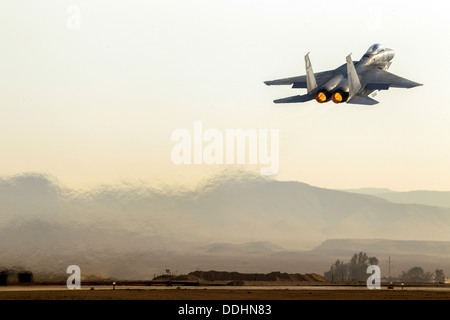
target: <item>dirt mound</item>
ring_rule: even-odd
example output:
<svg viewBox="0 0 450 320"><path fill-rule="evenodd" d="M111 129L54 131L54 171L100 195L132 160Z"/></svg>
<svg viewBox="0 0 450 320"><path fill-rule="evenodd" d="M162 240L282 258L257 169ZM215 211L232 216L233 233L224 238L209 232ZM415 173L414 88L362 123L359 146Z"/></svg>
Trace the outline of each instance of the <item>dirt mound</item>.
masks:
<svg viewBox="0 0 450 320"><path fill-rule="evenodd" d="M305 279L305 281L314 282L327 282L327 279L322 276L318 274L313 273L311 274L306 274L304 275Z"/></svg>
<svg viewBox="0 0 450 320"><path fill-rule="evenodd" d="M161 275L154 278L153 279L153 280L162 281L199 281L200 279L196 276L191 273L187 275L180 275L176 276L172 275Z"/></svg>
<svg viewBox="0 0 450 320"><path fill-rule="evenodd" d="M317 274L306 274L304 275L296 273L297 274L292 274L277 272L272 272L267 274L257 273L244 273L234 272L216 271L212 270L210 271L197 271L189 273L188 276L192 276L199 280L210 281L293 281L316 282L324 282L327 280L325 278Z"/></svg>

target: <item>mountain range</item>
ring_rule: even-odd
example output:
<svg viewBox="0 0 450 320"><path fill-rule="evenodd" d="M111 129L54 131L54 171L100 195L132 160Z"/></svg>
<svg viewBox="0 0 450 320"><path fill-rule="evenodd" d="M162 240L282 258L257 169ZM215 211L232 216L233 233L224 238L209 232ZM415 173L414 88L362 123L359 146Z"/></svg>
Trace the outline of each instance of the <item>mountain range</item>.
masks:
<svg viewBox="0 0 450 320"><path fill-rule="evenodd" d="M25 174L0 180L0 267L21 266L34 272L37 277L65 276L65 267L74 264L79 265L83 274L131 279L150 278L156 273L169 268L181 272L212 268L243 272L268 272L279 270L283 272L322 273L337 258L346 259L353 251L370 249L378 254L395 254L404 256L431 257L441 265L448 263L450 249L445 241L450 241L450 209L420 204L406 204L394 203L373 195L320 188L293 181L278 181L248 174L214 177L193 191L174 186L166 189L155 189L144 185L126 184L111 186L101 186L88 191L72 190L61 186L51 177L38 174ZM374 249L369 245L381 239L409 241L408 251L397 244L396 251ZM434 243L441 244L433 256L430 247ZM338 243L346 238L347 244L330 247L330 243ZM378 243L378 248L386 246L388 242ZM367 243L365 247L360 245L363 238Z"/></svg>

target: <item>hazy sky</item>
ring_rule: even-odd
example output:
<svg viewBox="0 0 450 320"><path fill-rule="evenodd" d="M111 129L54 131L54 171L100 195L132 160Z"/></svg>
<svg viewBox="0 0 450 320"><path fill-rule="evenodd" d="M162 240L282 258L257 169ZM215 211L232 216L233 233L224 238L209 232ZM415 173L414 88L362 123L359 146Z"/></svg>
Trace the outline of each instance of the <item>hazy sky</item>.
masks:
<svg viewBox="0 0 450 320"><path fill-rule="evenodd" d="M0 138L0 175L6 176L27 172L49 173L67 186L85 187L103 183L141 180L151 183L188 184L229 169L247 169L258 173L260 165L175 165L171 160L171 150L176 144L170 134L181 127L193 132L195 120L202 121L204 129L215 128L225 133L225 129L278 129L280 136L279 172L274 179L300 181L326 188L384 187L398 190L429 189L450 191L450 106L448 88L450 40L449 1L377 1L374 7L360 1L184 1L180 0L148 1L89 0L79 1L8 0L0 2L0 99L1 113ZM394 89L380 92L376 98L381 103L373 107L327 104L320 105L313 101L304 104L274 105L272 100L303 93L288 86L266 87L262 81L304 74L304 56L308 51L315 72L334 68L344 63L348 53L357 61L372 43L381 43L397 52L389 71L425 85L410 90Z"/></svg>

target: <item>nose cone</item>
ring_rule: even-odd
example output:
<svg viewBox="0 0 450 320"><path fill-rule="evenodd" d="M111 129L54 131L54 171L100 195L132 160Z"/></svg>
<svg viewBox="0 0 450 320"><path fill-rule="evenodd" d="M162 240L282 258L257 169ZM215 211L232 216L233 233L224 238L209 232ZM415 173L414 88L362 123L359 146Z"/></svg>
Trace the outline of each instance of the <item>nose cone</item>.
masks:
<svg viewBox="0 0 450 320"><path fill-rule="evenodd" d="M389 61L393 59L395 55L395 54L394 50L390 49L386 49L389 59Z"/></svg>

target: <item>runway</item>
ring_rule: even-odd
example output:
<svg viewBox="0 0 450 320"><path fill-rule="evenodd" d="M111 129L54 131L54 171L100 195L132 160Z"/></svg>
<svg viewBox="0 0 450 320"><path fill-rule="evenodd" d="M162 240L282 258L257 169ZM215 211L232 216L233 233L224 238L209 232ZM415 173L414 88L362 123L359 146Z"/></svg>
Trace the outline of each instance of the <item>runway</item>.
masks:
<svg viewBox="0 0 450 320"><path fill-rule="evenodd" d="M181 289L188 290L247 290L294 290L292 291L305 290L334 291L365 290L371 291L366 286L346 285L339 285L333 286L327 285L323 286L319 285L311 286L233 286L191 286L187 287L181 286L146 286L118 285L114 288L117 290L177 290ZM10 286L0 286L0 292L21 291L77 291L75 290L69 290L65 285L31 285L27 286L21 285L12 285ZM394 289L388 289L388 285L382 285L380 290L387 290L394 291L398 290L409 291L425 291L450 292L450 286L394 286ZM112 290L114 286L110 285L84 285L78 290Z"/></svg>
<svg viewBox="0 0 450 320"><path fill-rule="evenodd" d="M131 286L117 287L114 291L111 286L82 286L80 290L70 290L63 286L12 286L0 288L0 300L450 300L450 287L397 287L393 289L388 289L384 286L378 290L370 290L362 286L294 286L272 287L267 286L261 287L252 286L232 287L155 287Z"/></svg>

